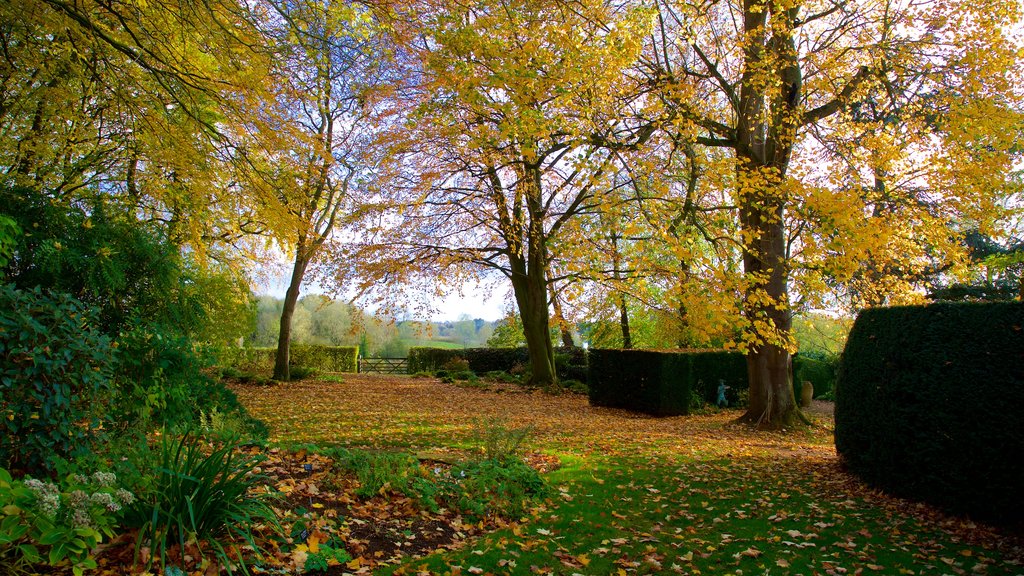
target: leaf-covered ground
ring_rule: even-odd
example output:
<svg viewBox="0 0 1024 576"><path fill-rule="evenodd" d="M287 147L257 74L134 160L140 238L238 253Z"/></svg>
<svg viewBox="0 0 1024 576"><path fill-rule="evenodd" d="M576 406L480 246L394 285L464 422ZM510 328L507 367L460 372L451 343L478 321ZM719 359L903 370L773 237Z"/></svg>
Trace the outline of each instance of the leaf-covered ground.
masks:
<svg viewBox="0 0 1024 576"><path fill-rule="evenodd" d="M589 407L585 396L554 396L507 386L464 387L435 380L346 374L343 381L310 381L265 387L237 386L242 403L271 426L271 440L284 446L312 443L415 453L440 465L475 448L475 432L482 420L499 419L509 427L531 426L527 454L559 494L517 522L468 524L452 513L429 514L402 497L385 493L368 501L349 500L350 486L316 486L318 471L329 467L316 456L288 450L277 452L281 470L269 470L281 485L292 487L294 504L343 542L355 560L333 567L330 573L551 574L1023 574L1021 539L1010 530L992 528L942 514L925 506L890 498L860 484L841 470L833 448L829 415L815 414L816 428L776 434L755 432L730 424L738 413L730 411L688 417L650 418L618 410Z"/></svg>

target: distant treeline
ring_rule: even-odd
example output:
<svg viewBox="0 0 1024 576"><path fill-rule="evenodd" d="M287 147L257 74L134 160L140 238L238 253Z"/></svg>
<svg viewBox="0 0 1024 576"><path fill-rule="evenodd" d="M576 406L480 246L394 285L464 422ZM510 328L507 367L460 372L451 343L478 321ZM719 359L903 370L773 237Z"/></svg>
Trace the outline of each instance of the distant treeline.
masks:
<svg viewBox="0 0 1024 576"><path fill-rule="evenodd" d="M399 321L378 317L350 304L334 301L320 295L307 295L299 301L293 318L292 331L294 343L340 346L359 346L361 355L373 357L405 357L412 346L430 346L451 348L486 347L501 321L488 321L463 315L458 321L429 322L423 321ZM283 300L270 296L260 296L257 300L257 317L255 330L245 341L246 345L258 347L271 347L277 344Z"/></svg>

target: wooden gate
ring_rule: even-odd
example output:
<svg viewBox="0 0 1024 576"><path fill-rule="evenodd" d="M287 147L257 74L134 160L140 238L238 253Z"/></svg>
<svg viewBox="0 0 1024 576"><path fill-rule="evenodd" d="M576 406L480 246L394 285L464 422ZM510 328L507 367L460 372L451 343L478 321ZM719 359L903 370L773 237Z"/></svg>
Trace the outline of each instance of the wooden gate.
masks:
<svg viewBox="0 0 1024 576"><path fill-rule="evenodd" d="M359 362L359 373L408 374L408 358L361 358Z"/></svg>

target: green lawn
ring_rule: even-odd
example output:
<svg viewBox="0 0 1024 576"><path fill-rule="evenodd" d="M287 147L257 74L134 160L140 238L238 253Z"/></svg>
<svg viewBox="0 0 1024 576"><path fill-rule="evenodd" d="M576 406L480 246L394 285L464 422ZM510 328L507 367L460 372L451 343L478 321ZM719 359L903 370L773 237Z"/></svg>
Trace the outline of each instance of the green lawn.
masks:
<svg viewBox="0 0 1024 576"><path fill-rule="evenodd" d="M255 415L270 422L273 441L326 443L357 447L424 452L472 449L476 420L497 417L511 427L532 427L528 449L556 456L562 465L545 476L558 494L525 518L453 550L444 550L378 573L501 574L858 574L1024 574L1012 535L874 492L843 472L831 445L830 418L818 414L816 428L783 434L756 433L730 424L738 413L728 411L688 417L654 418L588 406L585 398L460 388L428 379L346 376L344 382L301 383L269 389L245 388L239 394Z"/></svg>

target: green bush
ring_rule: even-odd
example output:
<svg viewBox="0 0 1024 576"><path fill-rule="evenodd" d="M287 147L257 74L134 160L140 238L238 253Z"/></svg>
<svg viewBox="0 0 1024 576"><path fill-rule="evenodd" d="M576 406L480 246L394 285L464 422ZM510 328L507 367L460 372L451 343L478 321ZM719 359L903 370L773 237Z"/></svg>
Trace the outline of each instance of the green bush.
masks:
<svg viewBox="0 0 1024 576"><path fill-rule="evenodd" d="M591 405L621 408L662 416L689 414L689 397L692 383L688 377L689 363L684 355L675 353L644 350L627 350L593 349L589 352L590 366L589 380Z"/></svg>
<svg viewBox="0 0 1024 576"><path fill-rule="evenodd" d="M516 459L471 462L455 466L449 472L449 481L445 483L439 495L441 500L449 507L460 511L472 520L494 517L517 519L525 515L531 504L550 495L551 491L537 471Z"/></svg>
<svg viewBox="0 0 1024 576"><path fill-rule="evenodd" d="M305 366L292 366L289 370L289 378L293 381L300 381L311 377L317 375L317 369Z"/></svg>
<svg viewBox="0 0 1024 576"><path fill-rule="evenodd" d="M211 550L220 565L230 573L237 557L243 572L247 571L235 541L242 540L247 547L260 552L251 529L261 523L277 527L276 516L264 497L249 492L259 479L255 471L260 459L238 455L232 442L215 447L207 454L199 439L187 435L179 439L171 439L164 435L160 460L150 493L136 501L126 516L126 522L139 529L136 549L148 548L151 554L147 569L158 559L162 570L166 568L169 552L173 545L195 540L202 555ZM184 554L186 550L182 546L179 553Z"/></svg>
<svg viewBox="0 0 1024 576"><path fill-rule="evenodd" d="M414 480L428 478L427 473L421 468L418 460L413 455L400 453L352 451L338 449L331 454L337 469L354 473L360 483L354 494L362 498L370 498L388 490L414 497L422 496L419 489L423 485Z"/></svg>
<svg viewBox="0 0 1024 576"><path fill-rule="evenodd" d="M581 347L560 347L555 349L555 359L556 373L560 381L570 381L587 382L588 370L587 350Z"/></svg>
<svg viewBox="0 0 1024 576"><path fill-rule="evenodd" d="M526 347L508 348L483 348L449 349L414 347L409 350L408 361L408 371L412 374L422 371L434 372L445 368L445 364L455 358L464 358L468 363L468 368L479 375L494 372L512 372L516 366L529 366L529 355ZM556 348L555 361L557 374L560 379L585 381L587 376L587 351L580 347Z"/></svg>
<svg viewBox="0 0 1024 576"><path fill-rule="evenodd" d="M99 424L111 397L113 386L112 377L116 359L110 338L97 329L97 312L69 295L45 292L39 289L25 291L8 285L0 287L0 415L4 432L0 437L0 467L52 473L59 460L72 458L88 451L97 437Z"/></svg>
<svg viewBox="0 0 1024 576"><path fill-rule="evenodd" d="M289 362L291 371L300 366L319 372L341 372L354 373L358 371L358 346L332 346L294 344L290 347ZM245 372L256 373L267 373L273 371L276 358L276 348L234 348L228 347L218 352L218 361L220 365Z"/></svg>
<svg viewBox="0 0 1024 576"><path fill-rule="evenodd" d="M0 511L0 566L5 573L26 572L30 565L45 562L52 566L68 563L76 576L97 568L97 563L90 553L103 539L112 537L124 507L135 501L132 493L116 486L117 476L99 471L89 476L72 475L63 486L35 479L14 480L6 470L0 468L0 499L5 505Z"/></svg>
<svg viewBox="0 0 1024 576"><path fill-rule="evenodd" d="M893 493L989 519L1017 521L1024 519L1024 503L1019 493L1024 483L1024 419L1015 408L1024 404L1024 302L987 303L938 303L923 307L876 308L863 311L856 320L843 353L836 390L835 433L837 451L850 469L868 482Z"/></svg>
<svg viewBox="0 0 1024 576"><path fill-rule="evenodd" d="M485 459L502 462L514 459L518 454L527 437L532 433L533 427L509 428L501 419L489 418L476 422L473 437Z"/></svg>
<svg viewBox="0 0 1024 576"><path fill-rule="evenodd" d="M622 408L662 416L690 414L692 392L711 404L716 400L718 381L723 379L729 388L730 404L735 406L738 392L746 387L747 378L746 359L741 353L720 351L663 351L591 349L589 353L590 372L589 381L591 405Z"/></svg>

